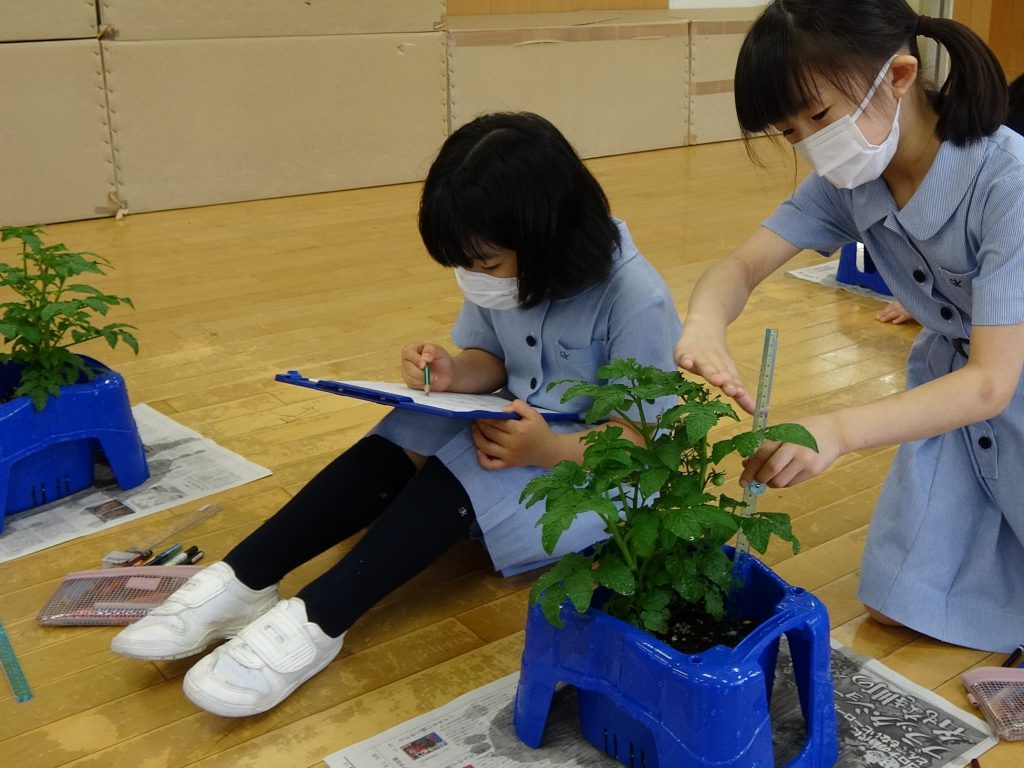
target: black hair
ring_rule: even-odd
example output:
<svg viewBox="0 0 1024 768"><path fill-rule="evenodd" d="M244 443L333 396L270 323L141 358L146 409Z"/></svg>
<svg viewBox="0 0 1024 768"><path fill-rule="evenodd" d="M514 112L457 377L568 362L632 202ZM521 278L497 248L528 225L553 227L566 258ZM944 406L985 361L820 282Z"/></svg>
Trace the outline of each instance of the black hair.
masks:
<svg viewBox="0 0 1024 768"><path fill-rule="evenodd" d="M938 91L926 92L938 116L936 132L940 140L962 145L995 132L1007 117L1007 90L1005 76L994 54L980 38L964 25L950 19L921 17L903 0L773 0L755 21L742 44L735 73L735 101L738 120L745 137L768 131L774 123L784 122L812 103L816 95L815 78L823 78L853 101L858 103L888 58L904 49L921 61L916 37L926 35L945 47L950 59L950 72Z"/></svg>
<svg viewBox="0 0 1024 768"><path fill-rule="evenodd" d="M443 144L428 173L422 194L419 212L419 231L431 258L445 266L470 267L490 244L516 252L520 307L529 308L546 299L566 298L610 276L613 253L620 243L619 231L611 217L607 196L566 139L548 120L531 113L498 113L481 116L454 131Z"/></svg>

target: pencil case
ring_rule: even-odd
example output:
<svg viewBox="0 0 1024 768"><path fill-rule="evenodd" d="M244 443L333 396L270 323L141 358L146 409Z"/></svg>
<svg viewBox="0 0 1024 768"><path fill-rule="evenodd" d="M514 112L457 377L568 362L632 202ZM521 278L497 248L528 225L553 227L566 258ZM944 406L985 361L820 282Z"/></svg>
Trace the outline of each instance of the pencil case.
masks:
<svg viewBox="0 0 1024 768"><path fill-rule="evenodd" d="M1011 741L1024 740L1024 669L1011 667L980 667L963 673L962 678L970 702L980 710L999 738Z"/></svg>
<svg viewBox="0 0 1024 768"><path fill-rule="evenodd" d="M201 567L199 566L154 566L98 569L70 573L64 577L57 589L37 615L37 621L44 625L127 625L145 616L186 582Z"/></svg>

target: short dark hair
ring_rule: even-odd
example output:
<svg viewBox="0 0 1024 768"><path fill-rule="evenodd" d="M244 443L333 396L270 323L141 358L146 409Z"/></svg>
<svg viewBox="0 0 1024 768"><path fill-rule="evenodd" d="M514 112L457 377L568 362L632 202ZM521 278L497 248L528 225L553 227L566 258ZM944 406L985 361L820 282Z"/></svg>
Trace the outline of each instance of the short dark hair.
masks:
<svg viewBox="0 0 1024 768"><path fill-rule="evenodd" d="M567 298L609 277L614 249L621 245L618 229L610 216L609 203L603 190L564 136L548 120L531 113L495 113L479 117L455 130L442 146L426 177L419 210L419 231L431 258L445 266L468 267L481 257L481 249L489 245L512 250L517 254L520 307L533 307L545 299Z"/></svg>
<svg viewBox="0 0 1024 768"><path fill-rule="evenodd" d="M961 145L995 132L1007 117L1007 92L1005 76L994 54L978 36L960 22L936 17L919 30L919 15L903 0L773 0L755 21L742 44L735 73L735 99L738 122L746 137L768 131L773 124L785 121L812 103L816 93L814 78L824 78L853 101L858 103L887 59L904 48L921 61L916 37L923 32L946 48L950 59L950 72L939 89L927 93L939 117L936 130L939 139Z"/></svg>

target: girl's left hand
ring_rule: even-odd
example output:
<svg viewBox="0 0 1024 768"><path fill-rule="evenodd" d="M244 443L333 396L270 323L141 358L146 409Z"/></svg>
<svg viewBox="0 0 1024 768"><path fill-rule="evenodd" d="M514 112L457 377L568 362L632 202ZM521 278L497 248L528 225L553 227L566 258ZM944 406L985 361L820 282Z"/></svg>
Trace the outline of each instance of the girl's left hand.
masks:
<svg viewBox="0 0 1024 768"><path fill-rule="evenodd" d="M550 467L551 446L556 437L545 419L533 408L522 400L516 399L502 410L517 414L520 419L481 419L476 421L472 429L472 437L477 450L478 463L485 469L494 470L525 466Z"/></svg>
<svg viewBox="0 0 1024 768"><path fill-rule="evenodd" d="M899 301L889 301L884 308L875 315L875 319L884 323L890 323L896 325L914 321L914 319Z"/></svg>
<svg viewBox="0 0 1024 768"><path fill-rule="evenodd" d="M795 444L770 441L763 442L756 452L743 462L744 468L739 479L740 485L745 488L749 483L755 480L773 488L788 487L815 477L823 472L843 453L835 421L829 415L805 418L798 422L810 432L817 442L818 452Z"/></svg>

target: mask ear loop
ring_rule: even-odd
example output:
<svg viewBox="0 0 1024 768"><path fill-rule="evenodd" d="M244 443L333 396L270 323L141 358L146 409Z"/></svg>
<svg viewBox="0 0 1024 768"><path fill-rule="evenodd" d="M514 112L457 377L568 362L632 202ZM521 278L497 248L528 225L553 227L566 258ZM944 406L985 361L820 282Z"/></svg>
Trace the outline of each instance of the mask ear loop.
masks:
<svg viewBox="0 0 1024 768"><path fill-rule="evenodd" d="M875 79L867 94L856 111L851 116L851 121L856 122L863 113L880 86L892 63L898 54L893 54L887 61Z"/></svg>

